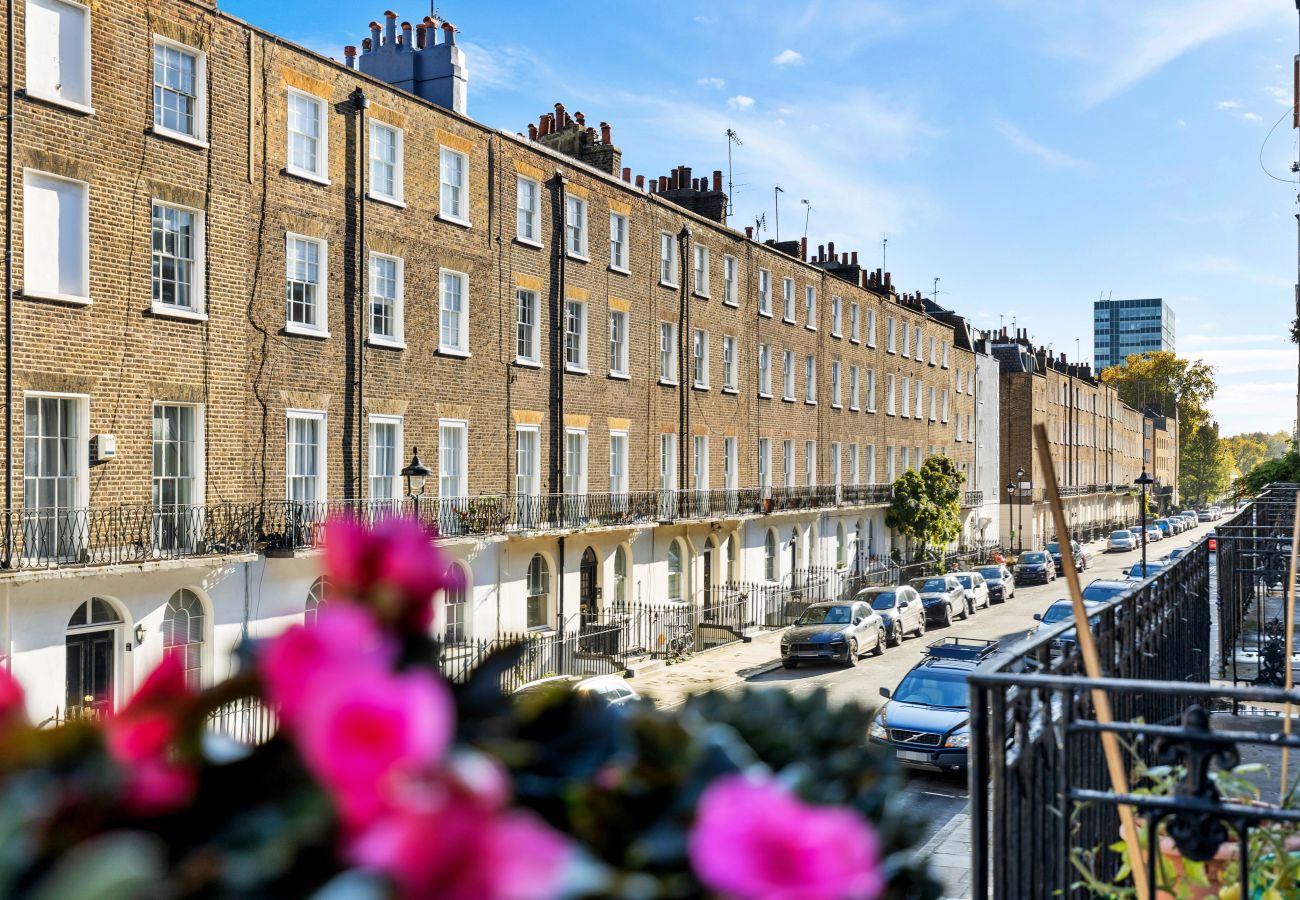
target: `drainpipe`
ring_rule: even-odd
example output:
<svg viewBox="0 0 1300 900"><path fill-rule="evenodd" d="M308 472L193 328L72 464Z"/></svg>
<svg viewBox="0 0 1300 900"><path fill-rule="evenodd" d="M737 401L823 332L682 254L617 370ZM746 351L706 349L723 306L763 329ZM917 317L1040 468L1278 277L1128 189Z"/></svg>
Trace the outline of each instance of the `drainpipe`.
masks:
<svg viewBox="0 0 1300 900"><path fill-rule="evenodd" d="M552 308L552 349L551 360L552 402L551 452L552 460L551 490L553 495L563 495L565 450L564 441L564 306L567 287L566 245L567 235L567 178L557 170L555 181L558 190L559 222L555 237L556 257L555 299ZM565 539L562 534L557 541L557 629L563 638L565 618ZM568 508L563 498L559 497L559 508L561 513Z"/></svg>
<svg viewBox="0 0 1300 900"><path fill-rule="evenodd" d="M691 451L688 447L690 424L690 367L687 362L687 349L693 359L693 336L689 336L690 328L690 279L693 269L690 257L692 232L689 226L684 226L678 234L680 279L679 292L678 348L679 436L676 494L677 515L681 516L686 513L684 492L682 488L683 480L688 478Z"/></svg>
<svg viewBox="0 0 1300 900"><path fill-rule="evenodd" d="M7 3L6 53L7 57L7 101L5 119L5 209L4 294L5 323L4 330L5 358L5 501L4 552L0 567L11 568L13 497L13 273L13 207L14 197L13 176L15 133L15 88L14 35L15 23L14 0Z"/></svg>
<svg viewBox="0 0 1300 900"><path fill-rule="evenodd" d="M351 98L358 117L358 141L360 157L358 193L359 199L358 224L358 269L356 283L357 306L360 322L357 343L357 392L356 470L357 474L356 499L364 501L366 493L365 457L366 417L364 405L365 353L368 331L368 260L366 222L366 196L368 189L368 154L367 111L371 103L359 86L353 91Z"/></svg>

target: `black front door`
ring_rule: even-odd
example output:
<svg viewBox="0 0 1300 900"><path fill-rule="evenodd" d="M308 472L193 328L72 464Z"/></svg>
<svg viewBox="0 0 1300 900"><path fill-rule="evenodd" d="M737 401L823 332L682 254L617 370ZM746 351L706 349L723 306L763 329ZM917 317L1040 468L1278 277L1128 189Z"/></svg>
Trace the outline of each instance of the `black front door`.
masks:
<svg viewBox="0 0 1300 900"><path fill-rule="evenodd" d="M596 622L598 612L596 592L597 572L597 563L595 553L589 546L584 552L580 564L580 596L581 626L590 626Z"/></svg>
<svg viewBox="0 0 1300 900"><path fill-rule="evenodd" d="M704 616L707 621L711 621L714 617L714 580L713 576L714 562L714 557L716 553L716 546L710 538L704 554Z"/></svg>
<svg viewBox="0 0 1300 900"><path fill-rule="evenodd" d="M112 630L72 633L66 637L66 714L68 718L97 718L112 713L113 692L114 648L115 636Z"/></svg>

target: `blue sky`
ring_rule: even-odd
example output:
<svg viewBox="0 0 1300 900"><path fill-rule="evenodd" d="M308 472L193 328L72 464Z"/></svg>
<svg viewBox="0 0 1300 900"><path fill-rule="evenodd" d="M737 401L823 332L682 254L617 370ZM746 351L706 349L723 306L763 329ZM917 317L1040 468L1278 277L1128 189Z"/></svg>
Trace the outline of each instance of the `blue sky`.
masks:
<svg viewBox="0 0 1300 900"><path fill-rule="evenodd" d="M863 262L879 265L882 236L888 236L888 265L901 289L931 291L937 275L941 300L986 328L1015 320L1043 344L1091 360L1091 303L1099 297L1165 297L1176 310L1179 353L1203 358L1218 368L1220 388L1213 409L1225 433L1292 428L1297 352L1286 340L1296 276L1296 187L1287 168L1297 152L1289 117L1292 59L1297 43L1296 9L1288 0L812 0L798 3L716 2L444 2L437 11L460 28L470 67L469 114L490 125L520 132L558 101L612 127L632 171L656 177L683 163L700 172L726 167L726 128L734 127L745 144L734 151L736 226L765 213L772 228L773 184L782 185L782 236L802 236L806 198L811 206L808 242L858 251ZM341 0L222 0L222 9L337 59L385 9ZM430 11L425 3L393 9L414 23Z"/></svg>

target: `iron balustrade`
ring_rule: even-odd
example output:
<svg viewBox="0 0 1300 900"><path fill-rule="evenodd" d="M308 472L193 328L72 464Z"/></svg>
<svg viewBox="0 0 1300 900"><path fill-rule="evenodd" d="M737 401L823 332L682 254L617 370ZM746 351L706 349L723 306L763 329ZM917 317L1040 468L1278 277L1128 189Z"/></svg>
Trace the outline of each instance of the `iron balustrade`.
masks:
<svg viewBox="0 0 1300 900"><path fill-rule="evenodd" d="M969 508L977 507L983 504L984 500L984 491L965 491L963 498L962 507Z"/></svg>
<svg viewBox="0 0 1300 900"><path fill-rule="evenodd" d="M848 485L840 487L840 502L847 505L868 504L889 504L893 498L892 484L878 484L854 485Z"/></svg>

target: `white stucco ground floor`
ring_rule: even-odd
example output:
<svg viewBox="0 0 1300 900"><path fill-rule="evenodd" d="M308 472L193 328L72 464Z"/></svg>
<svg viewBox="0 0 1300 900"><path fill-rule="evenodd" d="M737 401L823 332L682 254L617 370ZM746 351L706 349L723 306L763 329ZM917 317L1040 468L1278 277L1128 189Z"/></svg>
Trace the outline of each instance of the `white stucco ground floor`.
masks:
<svg viewBox="0 0 1300 900"><path fill-rule="evenodd" d="M1071 531L1076 535L1094 536L1115 526L1125 526L1137 523L1140 510L1138 498L1125 493L1096 493L1062 498L1066 517ZM1050 507L1045 501L1030 502L1027 498L1024 503L1004 503L1001 508L1001 544L1007 547L1041 548L1055 537L1056 531Z"/></svg>

